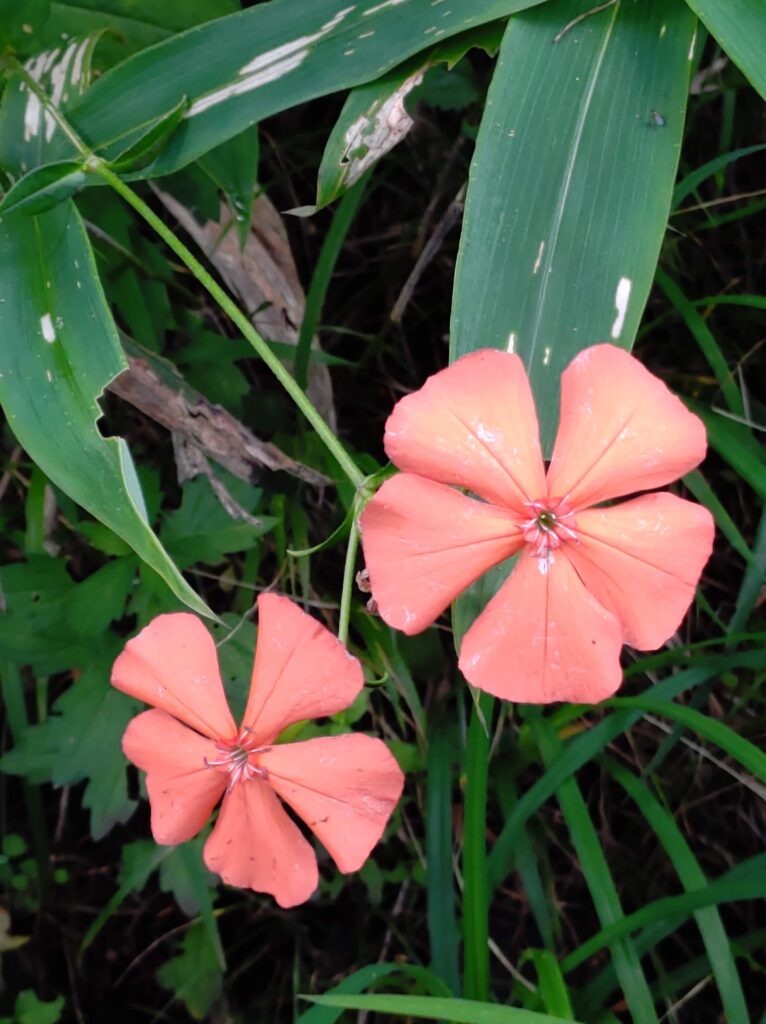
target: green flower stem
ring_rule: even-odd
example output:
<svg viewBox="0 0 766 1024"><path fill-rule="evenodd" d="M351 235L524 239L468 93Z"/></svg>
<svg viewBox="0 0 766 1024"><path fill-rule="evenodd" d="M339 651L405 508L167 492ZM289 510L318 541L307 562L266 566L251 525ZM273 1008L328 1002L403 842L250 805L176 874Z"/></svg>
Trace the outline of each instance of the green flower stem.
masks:
<svg viewBox="0 0 766 1024"><path fill-rule="evenodd" d="M87 162L87 168L102 178L148 223L179 258L227 315L280 382L338 463L346 476L355 488L359 488L365 478L337 437L294 379L245 315L176 235L133 190L98 157L91 157Z"/></svg>
<svg viewBox="0 0 766 1024"><path fill-rule="evenodd" d="M489 749L490 742L488 731L492 716L493 698L486 694L476 694L468 731L465 772L466 778L464 808L462 865L463 873L462 921L463 929L464 957L463 994L465 998L487 1002L489 998L489 934L488 921L489 895L487 877L486 823Z"/></svg>
<svg viewBox="0 0 766 1024"><path fill-rule="evenodd" d="M339 618L338 638L345 646L348 642L349 624L357 554L359 542L359 529L354 515L351 524L346 553L343 578Z"/></svg>

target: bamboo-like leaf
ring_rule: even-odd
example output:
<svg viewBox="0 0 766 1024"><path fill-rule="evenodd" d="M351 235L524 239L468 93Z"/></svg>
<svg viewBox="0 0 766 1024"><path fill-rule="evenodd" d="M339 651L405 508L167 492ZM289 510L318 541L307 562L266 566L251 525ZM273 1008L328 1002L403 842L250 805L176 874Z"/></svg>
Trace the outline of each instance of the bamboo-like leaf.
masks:
<svg viewBox="0 0 766 1024"><path fill-rule="evenodd" d="M168 146L140 176L156 176L171 172L273 113L328 93L374 80L414 54L456 34L533 6L543 0L453 0L439 7L416 0L273 0L187 31L134 56L104 75L71 113L76 128L96 149L118 143L122 149L143 125L157 119L187 95L191 103L184 120ZM58 151L49 159L64 159L72 150L59 131L54 139Z"/></svg>
<svg viewBox="0 0 766 1024"><path fill-rule="evenodd" d="M648 0L640 5L624 0L595 7L590 0L555 0L510 19L488 97L471 171L453 302L451 358L487 346L519 352L528 367L536 399L544 447L549 454L556 427L560 373L580 349L607 340L630 349L652 282L669 209L684 120L696 20L681 0Z"/></svg>
<svg viewBox="0 0 766 1024"><path fill-rule="evenodd" d="M704 25L762 96L766 99L766 59L764 53L764 42L766 38L766 6L762 0L728 0L724 3L719 0L686 0L690 8L694 10Z"/></svg>
<svg viewBox="0 0 766 1024"><path fill-rule="evenodd" d="M181 601L200 614L211 615L209 609L188 585L148 525L140 488L127 445L121 438L103 438L95 423L102 413L97 400L108 382L128 367L98 279L84 228L71 200L39 216L11 215L0 221L0 401L12 430L25 450L52 482L127 542L139 556L161 576Z"/></svg>

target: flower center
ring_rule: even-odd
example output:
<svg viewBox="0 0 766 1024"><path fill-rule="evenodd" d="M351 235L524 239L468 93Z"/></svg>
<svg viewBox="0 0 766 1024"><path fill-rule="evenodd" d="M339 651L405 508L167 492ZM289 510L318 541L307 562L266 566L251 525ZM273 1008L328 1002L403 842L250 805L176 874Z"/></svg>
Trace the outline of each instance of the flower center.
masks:
<svg viewBox="0 0 766 1024"><path fill-rule="evenodd" d="M565 541L577 542L578 538L575 529L574 513L564 500L552 499L529 501L524 504L530 511L530 518L521 523L524 540L531 548L531 555L541 558L547 557L551 551L555 550Z"/></svg>
<svg viewBox="0 0 766 1024"><path fill-rule="evenodd" d="M257 778L268 780L268 770L258 765L257 754L267 751L270 747L256 747L252 745L249 728L244 727L235 741L217 741L215 745L220 756L214 760L205 758L204 762L206 767L229 773L229 781L227 787L227 793L240 781L247 781Z"/></svg>

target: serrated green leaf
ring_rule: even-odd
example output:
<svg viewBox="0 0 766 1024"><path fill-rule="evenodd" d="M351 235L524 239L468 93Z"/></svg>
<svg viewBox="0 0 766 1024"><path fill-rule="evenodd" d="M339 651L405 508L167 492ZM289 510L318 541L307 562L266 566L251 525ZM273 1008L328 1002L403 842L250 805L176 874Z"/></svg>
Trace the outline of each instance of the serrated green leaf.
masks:
<svg viewBox="0 0 766 1024"><path fill-rule="evenodd" d="M216 951L205 928L200 924L195 924L187 930L182 941L181 952L157 970L157 979L163 987L171 989L177 998L183 1002L192 1016L198 1020L204 1019L220 993L222 985L222 974Z"/></svg>
<svg viewBox="0 0 766 1024"><path fill-rule="evenodd" d="M10 426L22 446L52 482L123 539L162 578L181 601L202 615L213 615L204 603L191 589L148 526L137 476L124 440L103 437L95 424L102 412L97 401L107 383L125 369L127 364L95 270L92 253L81 220L70 200L55 209L36 217L10 216L0 222L0 354L0 401Z"/></svg>
<svg viewBox="0 0 766 1024"><path fill-rule="evenodd" d="M630 349L651 285L668 215L683 126L696 20L681 0L649 0L639 5L624 2L594 7L588 0L555 0L510 19L487 100L471 170L453 301L450 359L485 346L518 352L527 366L535 396L544 450L549 456L557 422L560 374L580 349L605 340Z"/></svg>
<svg viewBox="0 0 766 1024"><path fill-rule="evenodd" d="M258 525L240 520L234 520L222 506L206 477L198 477L184 485L181 507L165 519L160 535L168 550L183 568L198 561L217 565L228 553L249 550L278 521L272 516L259 516ZM233 484L231 490L243 493L246 512L254 512L260 499L260 492L238 482L239 486Z"/></svg>

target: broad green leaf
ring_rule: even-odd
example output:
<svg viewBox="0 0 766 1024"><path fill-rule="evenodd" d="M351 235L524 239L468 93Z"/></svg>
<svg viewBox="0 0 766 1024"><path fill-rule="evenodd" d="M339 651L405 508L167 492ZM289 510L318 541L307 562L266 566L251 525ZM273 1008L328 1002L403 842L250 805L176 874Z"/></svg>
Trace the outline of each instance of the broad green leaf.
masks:
<svg viewBox="0 0 766 1024"><path fill-rule="evenodd" d="M13 185L0 201L0 215L7 215L12 212L23 212L28 215L40 213L52 208L78 191L85 183L87 175L81 161L62 161L43 165L32 170Z"/></svg>
<svg viewBox="0 0 766 1024"><path fill-rule="evenodd" d="M631 348L651 285L668 214L683 127L696 20L681 0L648 0L640 5L622 1L594 9L590 0L553 0L537 9L517 15L509 22L489 93L471 170L453 301L450 359L486 346L518 352L526 364L535 394L545 453L550 454L557 421L560 374L578 351L603 340Z"/></svg>
<svg viewBox="0 0 766 1024"><path fill-rule="evenodd" d="M131 138L132 134L188 96L191 103L182 126L159 157L141 176L159 176L177 169L269 115L317 97L379 78L414 54L456 34L530 7L542 0L487 0L478 6L473 0L452 0L441 9L420 0L365 0L355 3L344 0L272 0L176 36L123 62L100 78L71 113L74 126L96 149ZM55 160L70 155L68 144L57 134Z"/></svg>
<svg viewBox="0 0 766 1024"><path fill-rule="evenodd" d="M183 578L148 526L138 479L126 444L121 438L103 438L95 422L102 413L97 400L107 384L127 366L99 281L84 228L71 200L38 217L10 216L0 222L0 404L19 443L53 483L123 539L145 562L161 576L179 600L202 615L212 614Z"/></svg>
<svg viewBox="0 0 766 1024"><path fill-rule="evenodd" d="M447 1020L456 1024L566 1024L564 1019L546 1014L470 1000L421 996L397 995L329 995L325 996L301 996L321 1006L344 1008L391 1015L433 1020Z"/></svg>
<svg viewBox="0 0 766 1024"><path fill-rule="evenodd" d="M766 6L762 0L728 0L724 3L719 0L687 0L688 5L698 16L710 33L749 80L756 90L766 99L766 58L764 54L764 42L766 38Z"/></svg>

